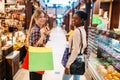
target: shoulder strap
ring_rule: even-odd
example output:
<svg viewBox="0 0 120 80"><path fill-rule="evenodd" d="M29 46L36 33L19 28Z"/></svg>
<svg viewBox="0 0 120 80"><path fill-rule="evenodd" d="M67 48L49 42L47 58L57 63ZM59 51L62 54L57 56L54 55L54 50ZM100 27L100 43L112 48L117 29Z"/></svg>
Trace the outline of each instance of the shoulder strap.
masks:
<svg viewBox="0 0 120 80"><path fill-rule="evenodd" d="M78 55L82 54L81 53L81 51L83 47L82 37L82 33L80 29L78 29L80 33L81 43L80 53ZM72 40L70 48L71 47L72 49L73 41L74 40ZM70 52L71 54L71 49Z"/></svg>
<svg viewBox="0 0 120 80"><path fill-rule="evenodd" d="M78 29L80 33L81 43L80 53L77 55L81 54L81 53L83 46L82 35L82 33L80 29Z"/></svg>

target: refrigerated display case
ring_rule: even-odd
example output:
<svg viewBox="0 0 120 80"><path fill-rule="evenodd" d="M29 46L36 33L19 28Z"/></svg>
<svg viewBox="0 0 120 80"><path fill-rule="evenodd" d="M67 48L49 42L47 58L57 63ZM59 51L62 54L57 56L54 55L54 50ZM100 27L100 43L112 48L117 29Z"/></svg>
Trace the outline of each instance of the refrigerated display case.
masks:
<svg viewBox="0 0 120 80"><path fill-rule="evenodd" d="M120 35L118 36L119 35L114 33L114 34L115 35L111 36L113 34L106 31L104 31L104 34L101 34L102 32L102 30L100 34L100 32L97 34L98 46L98 54L101 54L101 57L105 59L112 65L117 69L120 70L120 40L118 40L117 36L120 37ZM119 64L119 69L118 67ZM117 64L117 68L116 66Z"/></svg>
<svg viewBox="0 0 120 80"><path fill-rule="evenodd" d="M87 80L113 80L111 79L116 80L120 80L120 39L119 41L120 35L110 31L99 30L95 28L90 28L88 34L89 34L88 37L88 51L90 55L95 54L96 56L97 57L92 57L87 60L88 64L86 68L86 73L85 73Z"/></svg>
<svg viewBox="0 0 120 80"><path fill-rule="evenodd" d="M94 53L97 54L97 42L96 38L97 40L96 35L96 28L94 27L90 28L89 27L88 34L88 46L87 50L88 54Z"/></svg>

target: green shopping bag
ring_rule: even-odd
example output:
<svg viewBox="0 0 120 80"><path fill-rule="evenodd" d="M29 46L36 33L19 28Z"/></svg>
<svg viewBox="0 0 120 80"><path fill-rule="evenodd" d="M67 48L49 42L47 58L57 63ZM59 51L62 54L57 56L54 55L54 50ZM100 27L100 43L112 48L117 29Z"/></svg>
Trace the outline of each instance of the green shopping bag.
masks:
<svg viewBox="0 0 120 80"><path fill-rule="evenodd" d="M29 46L28 50L29 52L29 71L38 71L49 70L53 70L53 65L54 67L53 62L52 48L50 47L35 47Z"/></svg>

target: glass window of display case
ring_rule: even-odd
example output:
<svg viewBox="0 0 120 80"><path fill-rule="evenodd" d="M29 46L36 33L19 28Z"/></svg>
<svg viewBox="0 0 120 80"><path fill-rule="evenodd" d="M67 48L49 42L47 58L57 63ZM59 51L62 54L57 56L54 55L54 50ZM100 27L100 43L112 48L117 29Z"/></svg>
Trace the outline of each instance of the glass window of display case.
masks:
<svg viewBox="0 0 120 80"><path fill-rule="evenodd" d="M88 44L89 44L93 41L94 42L96 41L97 43L93 43L97 45L97 57L89 58L88 63L88 65L87 72L90 72L85 74L87 74L86 78L87 76L88 78L89 74L92 76L92 79L97 80L120 80L120 40L117 39L118 35L114 33L112 35L111 32L107 31L99 30L96 31L95 39L91 41L90 36L91 38L91 33L89 32L88 40ZM88 50L92 51L93 48L88 47ZM92 52L91 55L93 54Z"/></svg>
<svg viewBox="0 0 120 80"><path fill-rule="evenodd" d="M108 37L104 35L99 34L98 36L97 34L98 43L98 47L104 50L104 52L106 52L111 55L111 56L116 58L116 59L120 60L120 59L116 57L120 57L120 41L117 40L113 38ZM101 49L101 51L102 51L102 50Z"/></svg>
<svg viewBox="0 0 120 80"><path fill-rule="evenodd" d="M112 40L112 44L113 48L117 48L119 52L120 50L120 41L113 39Z"/></svg>

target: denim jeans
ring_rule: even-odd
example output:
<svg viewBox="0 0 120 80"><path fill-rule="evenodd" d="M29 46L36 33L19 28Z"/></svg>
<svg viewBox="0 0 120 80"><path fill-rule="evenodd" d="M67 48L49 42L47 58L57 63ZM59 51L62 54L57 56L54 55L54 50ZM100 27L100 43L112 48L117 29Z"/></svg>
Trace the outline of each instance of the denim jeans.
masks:
<svg viewBox="0 0 120 80"><path fill-rule="evenodd" d="M64 74L63 77L63 79L61 80L71 80L69 79L73 76L73 80L80 80L80 75L69 75Z"/></svg>

